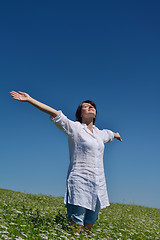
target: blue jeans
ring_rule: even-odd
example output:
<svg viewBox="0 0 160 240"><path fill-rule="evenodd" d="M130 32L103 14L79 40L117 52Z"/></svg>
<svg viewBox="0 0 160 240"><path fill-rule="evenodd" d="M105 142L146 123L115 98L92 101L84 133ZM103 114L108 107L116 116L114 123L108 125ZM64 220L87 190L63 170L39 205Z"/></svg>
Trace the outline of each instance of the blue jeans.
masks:
<svg viewBox="0 0 160 240"><path fill-rule="evenodd" d="M95 211L90 210L80 206L69 204L66 205L68 217L68 221L74 221L76 223L80 225L84 225L84 223L93 224L95 223L98 218L99 208L100 210L100 203L98 198Z"/></svg>

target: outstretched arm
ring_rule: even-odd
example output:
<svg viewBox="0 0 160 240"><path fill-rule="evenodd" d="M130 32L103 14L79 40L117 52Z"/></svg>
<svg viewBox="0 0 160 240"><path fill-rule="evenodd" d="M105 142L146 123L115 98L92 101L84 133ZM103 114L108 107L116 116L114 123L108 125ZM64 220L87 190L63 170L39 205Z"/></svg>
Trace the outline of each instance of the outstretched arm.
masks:
<svg viewBox="0 0 160 240"><path fill-rule="evenodd" d="M120 141L122 142L122 140L119 133L118 132L116 133L112 132L114 133L114 138L115 138Z"/></svg>
<svg viewBox="0 0 160 240"><path fill-rule="evenodd" d="M59 114L60 113L56 110L52 108L47 105L40 102L32 98L29 94L23 92L17 91L19 92L11 91L10 93L13 98L20 101L25 102L27 102L31 104L40 110L54 117L58 116Z"/></svg>

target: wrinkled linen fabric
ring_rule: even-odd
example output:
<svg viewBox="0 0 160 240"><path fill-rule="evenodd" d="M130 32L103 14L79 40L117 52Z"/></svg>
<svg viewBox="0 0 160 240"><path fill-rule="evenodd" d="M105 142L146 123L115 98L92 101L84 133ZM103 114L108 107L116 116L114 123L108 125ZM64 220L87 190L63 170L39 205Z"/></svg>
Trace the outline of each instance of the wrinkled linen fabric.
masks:
<svg viewBox="0 0 160 240"><path fill-rule="evenodd" d="M64 200L65 206L67 203L80 206L90 210L95 211L97 201L97 197L100 202L100 209L104 208L110 205L107 190L106 182L105 178L103 161L104 149L104 143L112 142L114 138L114 135L112 131L106 129L100 130L93 124L93 133L88 129L86 124L77 121L73 121L69 119L59 110L59 115L55 117L50 116L50 120L54 122L57 127L61 130L68 136L69 152L70 163L69 165L66 183L66 190Z"/></svg>

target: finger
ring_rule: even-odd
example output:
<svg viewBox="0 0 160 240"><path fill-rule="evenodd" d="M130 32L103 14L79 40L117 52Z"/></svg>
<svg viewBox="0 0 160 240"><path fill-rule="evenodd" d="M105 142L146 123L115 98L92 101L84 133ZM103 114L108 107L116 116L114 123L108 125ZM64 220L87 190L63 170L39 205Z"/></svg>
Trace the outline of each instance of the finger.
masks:
<svg viewBox="0 0 160 240"><path fill-rule="evenodd" d="M11 91L10 93L11 95L14 94L18 94L14 91Z"/></svg>
<svg viewBox="0 0 160 240"><path fill-rule="evenodd" d="M24 94L24 92L18 91L18 93L23 94Z"/></svg>
<svg viewBox="0 0 160 240"><path fill-rule="evenodd" d="M122 142L122 140L120 136L118 139L119 140Z"/></svg>
<svg viewBox="0 0 160 240"><path fill-rule="evenodd" d="M11 96L15 99L19 99L19 94L17 93L11 93Z"/></svg>
<svg viewBox="0 0 160 240"><path fill-rule="evenodd" d="M15 97L13 97L13 99L20 100L19 98Z"/></svg>
<svg viewBox="0 0 160 240"><path fill-rule="evenodd" d="M12 97L17 96L19 96L19 94L17 93L11 93L11 95Z"/></svg>

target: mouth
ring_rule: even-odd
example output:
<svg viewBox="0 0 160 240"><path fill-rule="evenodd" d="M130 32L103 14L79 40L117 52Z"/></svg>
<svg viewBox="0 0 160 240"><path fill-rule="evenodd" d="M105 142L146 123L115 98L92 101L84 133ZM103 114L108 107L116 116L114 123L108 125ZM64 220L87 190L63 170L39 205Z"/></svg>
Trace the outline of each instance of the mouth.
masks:
<svg viewBox="0 0 160 240"><path fill-rule="evenodd" d="M95 114L95 113L94 109L92 109L87 112L91 113Z"/></svg>

